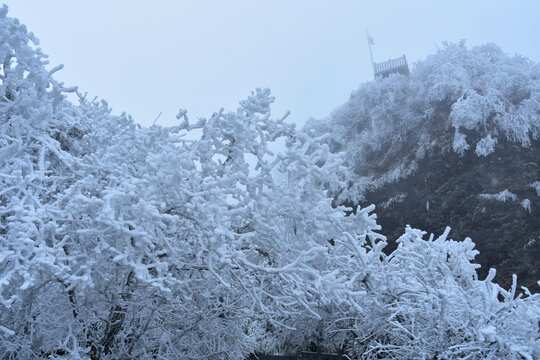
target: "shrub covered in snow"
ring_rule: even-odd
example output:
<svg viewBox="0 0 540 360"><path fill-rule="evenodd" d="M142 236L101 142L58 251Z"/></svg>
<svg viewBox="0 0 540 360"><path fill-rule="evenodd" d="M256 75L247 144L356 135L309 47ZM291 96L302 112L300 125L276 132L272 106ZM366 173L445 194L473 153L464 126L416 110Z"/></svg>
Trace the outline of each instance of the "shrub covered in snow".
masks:
<svg viewBox="0 0 540 360"><path fill-rule="evenodd" d="M447 239L449 228L435 241L432 235L427 241L423 238L425 232L407 228L405 234L398 240L399 246L386 260L382 273L374 274L372 283L381 291L372 300L371 309L355 319L356 332L363 335L356 339L356 348L361 358L374 358L397 359L430 358L449 359L453 358L502 359L532 359L540 356L540 342L536 337L540 315L540 298L536 295L526 297L516 296L516 277L513 287L508 291L491 282L496 272L492 270L486 280L477 279L476 266L472 262L477 252L470 239L458 242ZM377 313L378 325L370 325L369 313Z"/></svg>
<svg viewBox="0 0 540 360"><path fill-rule="evenodd" d="M505 202L508 200L513 201L517 201L518 199L517 195L516 195L506 189L496 194L479 194L480 198L490 200L495 200L503 202Z"/></svg>
<svg viewBox="0 0 540 360"><path fill-rule="evenodd" d="M524 199L520 201L517 195L506 189L496 194L480 194L479 197L486 200L493 200L503 202L503 203L507 201L512 202L518 202L527 212L531 213L531 203L529 199Z"/></svg>
<svg viewBox="0 0 540 360"><path fill-rule="evenodd" d="M529 186L533 188L534 189L535 189L537 195L540 196L540 181L536 181L532 183Z"/></svg>

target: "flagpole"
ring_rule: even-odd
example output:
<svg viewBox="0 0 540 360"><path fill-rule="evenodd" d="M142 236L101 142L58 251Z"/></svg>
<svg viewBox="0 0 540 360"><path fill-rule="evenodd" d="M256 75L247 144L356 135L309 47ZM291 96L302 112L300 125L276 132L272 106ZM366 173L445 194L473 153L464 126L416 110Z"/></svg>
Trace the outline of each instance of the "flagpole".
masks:
<svg viewBox="0 0 540 360"><path fill-rule="evenodd" d="M369 34L367 28L366 29L366 34L369 48L370 58L374 75L375 75L375 64L373 58L371 42Z"/></svg>

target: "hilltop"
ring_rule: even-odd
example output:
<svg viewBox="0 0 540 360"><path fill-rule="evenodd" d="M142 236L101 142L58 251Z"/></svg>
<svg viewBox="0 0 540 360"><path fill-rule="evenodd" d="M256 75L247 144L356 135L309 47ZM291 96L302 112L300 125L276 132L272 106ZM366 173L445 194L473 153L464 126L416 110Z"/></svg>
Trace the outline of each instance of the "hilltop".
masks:
<svg viewBox="0 0 540 360"><path fill-rule="evenodd" d="M354 175L348 185L336 191L341 202L349 204L376 204L378 219L391 243L400 236L406 224L439 234L448 225L456 239L471 237L480 251L477 261L483 266L479 273L485 277L490 266L500 270L497 279L504 284L510 283L514 272L523 285L534 286L540 275L540 224L539 218L540 204L540 66L521 56L509 57L493 43L469 49L463 43L446 45L442 50L415 65L409 77L396 74L363 84L351 95L350 99L323 121L310 121L304 131L328 145L331 151L344 153L343 162Z"/></svg>

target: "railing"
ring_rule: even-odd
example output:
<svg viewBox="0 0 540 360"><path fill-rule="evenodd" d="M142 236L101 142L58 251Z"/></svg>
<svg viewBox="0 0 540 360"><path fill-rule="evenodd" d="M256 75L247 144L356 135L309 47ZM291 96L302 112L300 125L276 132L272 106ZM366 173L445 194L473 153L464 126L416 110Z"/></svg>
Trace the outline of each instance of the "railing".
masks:
<svg viewBox="0 0 540 360"><path fill-rule="evenodd" d="M401 58L391 59L385 62L379 63L373 63L375 76L381 75L386 76L392 73L401 73L405 75L409 75L409 70L405 55L404 54Z"/></svg>

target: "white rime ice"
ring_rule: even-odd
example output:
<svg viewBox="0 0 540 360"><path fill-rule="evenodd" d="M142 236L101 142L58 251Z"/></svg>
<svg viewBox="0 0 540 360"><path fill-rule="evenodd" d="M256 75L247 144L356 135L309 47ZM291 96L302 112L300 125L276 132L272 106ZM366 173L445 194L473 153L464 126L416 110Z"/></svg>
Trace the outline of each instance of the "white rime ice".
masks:
<svg viewBox="0 0 540 360"><path fill-rule="evenodd" d="M499 201L505 203L506 201L513 202L518 202L527 212L531 213L531 203L529 199L524 199L520 201L517 195L511 192L507 189L495 194L481 194L478 196L482 199Z"/></svg>
<svg viewBox="0 0 540 360"><path fill-rule="evenodd" d="M490 200L494 200L504 202L508 201L506 200L513 201L517 201L518 199L517 195L507 190L506 189L496 194L479 194L480 198Z"/></svg>
<svg viewBox="0 0 540 360"><path fill-rule="evenodd" d="M540 196L540 181L536 181L528 185L531 187L534 189L535 189L537 196Z"/></svg>
<svg viewBox="0 0 540 360"><path fill-rule="evenodd" d="M257 89L233 112L220 111L191 125L186 111L179 111L179 126L142 128L125 115L113 116L106 103L80 96L78 105L66 100L67 89L46 70L46 58L37 47L37 39L3 8L0 12L0 277L0 359L243 359L253 352L291 353L322 337L325 348L334 350L347 343L347 354L364 359L463 358L540 359L539 339L540 297L525 290L519 296L515 285L507 291L493 282L494 271L485 280L477 279L474 244L469 238L459 243L448 239L449 229L436 240L419 230L407 228L394 253L384 254L385 238L380 235L373 206L355 209L334 206L330 193L348 184L350 173L342 161L345 155L323 142L270 115L273 98L268 90ZM450 90L463 102L455 121L467 128L484 125L481 115L463 119L464 110L475 98L471 89L441 87L437 102ZM520 132L503 126L490 128L525 143L533 127L526 119ZM273 156L267 145L281 138L287 141L287 151ZM277 184L270 173L275 169L288 176L289 182ZM503 55L490 46L491 57L497 62ZM249 169L248 157L256 158L256 169ZM455 56L466 50L448 49ZM447 87L457 82L449 79Z"/></svg>

